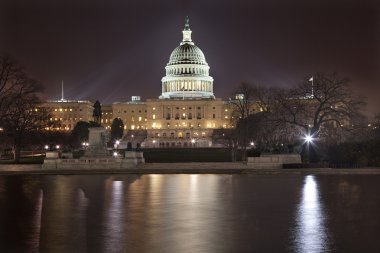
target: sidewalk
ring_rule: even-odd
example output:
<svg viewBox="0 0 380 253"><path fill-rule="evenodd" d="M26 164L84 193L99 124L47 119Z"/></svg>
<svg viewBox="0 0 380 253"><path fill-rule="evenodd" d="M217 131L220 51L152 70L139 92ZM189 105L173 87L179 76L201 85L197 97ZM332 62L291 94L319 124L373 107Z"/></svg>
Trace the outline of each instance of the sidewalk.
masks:
<svg viewBox="0 0 380 253"><path fill-rule="evenodd" d="M137 168L131 169L90 169L68 170L42 169L40 164L35 164L31 165L23 164L16 165L12 164L6 165L0 165L0 175L26 175L30 174L49 175L64 175L87 174L275 174L302 174L306 175L311 174L329 174L333 175L350 174L360 175L373 174L380 174L380 168L330 169L332 168L300 169L253 169L243 163L237 163L148 163L139 165Z"/></svg>

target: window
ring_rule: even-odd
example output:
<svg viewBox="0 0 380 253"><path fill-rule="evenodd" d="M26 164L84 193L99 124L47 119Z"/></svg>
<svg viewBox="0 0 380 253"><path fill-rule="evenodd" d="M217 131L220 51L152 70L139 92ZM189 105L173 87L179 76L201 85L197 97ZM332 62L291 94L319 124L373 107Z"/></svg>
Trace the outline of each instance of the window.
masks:
<svg viewBox="0 0 380 253"><path fill-rule="evenodd" d="M197 113L197 119L201 119L201 113Z"/></svg>
<svg viewBox="0 0 380 253"><path fill-rule="evenodd" d="M179 113L176 113L175 118L175 120L179 120Z"/></svg>
<svg viewBox="0 0 380 253"><path fill-rule="evenodd" d="M188 115L188 119L192 119L192 113L189 113Z"/></svg>
<svg viewBox="0 0 380 253"><path fill-rule="evenodd" d="M170 120L171 116L171 114L169 113L167 113L166 120Z"/></svg>
<svg viewBox="0 0 380 253"><path fill-rule="evenodd" d="M215 118L215 116L217 115L213 114L213 118Z"/></svg>

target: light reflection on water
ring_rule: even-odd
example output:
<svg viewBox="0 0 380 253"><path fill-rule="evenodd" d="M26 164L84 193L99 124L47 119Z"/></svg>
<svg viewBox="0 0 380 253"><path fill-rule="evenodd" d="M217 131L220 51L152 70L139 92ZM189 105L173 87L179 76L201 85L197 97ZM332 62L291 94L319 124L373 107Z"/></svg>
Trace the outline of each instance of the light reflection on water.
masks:
<svg viewBox="0 0 380 253"><path fill-rule="evenodd" d="M107 196L109 200L106 210L104 238L105 241L104 246L105 244L104 252L122 252L125 247L123 238L124 234L124 211L125 213L124 204L124 181L113 181L112 184L111 195Z"/></svg>
<svg viewBox="0 0 380 253"><path fill-rule="evenodd" d="M105 175L87 176L68 176L0 177L0 252L266 252L347 252L353 248L357 249L364 248L364 252L379 252L380 243L376 236L380 233L380 201L377 197L380 190L380 176L370 176L359 178L355 176L253 175Z"/></svg>
<svg viewBox="0 0 380 253"><path fill-rule="evenodd" d="M40 237L41 225L42 205L43 201L43 192L41 189L40 191L37 198L33 213L32 212L33 217L31 221L31 233L28 234L27 243L26 241L27 244L30 248L31 252L38 252L39 250Z"/></svg>
<svg viewBox="0 0 380 253"><path fill-rule="evenodd" d="M295 237L294 241L296 252L300 253L304 253L325 252L329 250L329 239L326 232L325 215L320 199L318 186L316 181L315 176L310 175L306 176L302 191L301 201L298 207L295 228L296 226Z"/></svg>

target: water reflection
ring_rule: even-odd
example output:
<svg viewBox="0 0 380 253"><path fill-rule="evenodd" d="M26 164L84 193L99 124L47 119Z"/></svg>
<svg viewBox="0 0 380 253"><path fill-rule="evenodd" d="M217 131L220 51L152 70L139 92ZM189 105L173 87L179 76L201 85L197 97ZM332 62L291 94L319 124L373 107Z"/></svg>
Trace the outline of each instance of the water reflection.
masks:
<svg viewBox="0 0 380 253"><path fill-rule="evenodd" d="M30 237L28 241L30 246L32 250L38 251L39 247L40 238L41 226L42 205L43 201L43 192L41 189L40 191L37 199L32 221L32 233L29 234Z"/></svg>
<svg viewBox="0 0 380 253"><path fill-rule="evenodd" d="M320 200L318 186L314 176L310 175L305 177L305 181L303 186L301 202L298 208L296 220L295 245L296 252L301 253L324 252L328 251L329 242L326 231L325 218L325 214Z"/></svg>
<svg viewBox="0 0 380 253"><path fill-rule="evenodd" d="M105 246L104 252L121 252L125 250L124 241L124 207L124 187L123 181L112 181L112 187L109 198L109 204L106 209L105 226L104 236L105 240L104 246Z"/></svg>
<svg viewBox="0 0 380 253"><path fill-rule="evenodd" d="M377 237L380 233L380 200L378 196L380 189L380 176L343 176L261 175L83 175L79 176L24 176L0 177L0 252L177 252L283 252L287 250L291 252L379 252L380 242Z"/></svg>

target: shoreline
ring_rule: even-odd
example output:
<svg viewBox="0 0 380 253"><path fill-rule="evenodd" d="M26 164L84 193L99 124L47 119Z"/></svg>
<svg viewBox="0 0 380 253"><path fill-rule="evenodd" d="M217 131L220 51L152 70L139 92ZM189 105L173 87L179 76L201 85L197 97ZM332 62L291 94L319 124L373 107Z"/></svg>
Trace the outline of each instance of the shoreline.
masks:
<svg viewBox="0 0 380 253"><path fill-rule="evenodd" d="M42 169L40 164L5 164L0 165L0 175L69 175L87 175L110 174L255 174L260 175L265 174L274 175L278 174L301 175L310 175L308 174L318 175L380 175L380 168L376 167L354 168L318 168L296 169L271 169L265 168L259 169L250 168L249 165L242 163L147 163L138 165L136 168L130 169L70 169L66 170L46 169Z"/></svg>

